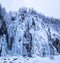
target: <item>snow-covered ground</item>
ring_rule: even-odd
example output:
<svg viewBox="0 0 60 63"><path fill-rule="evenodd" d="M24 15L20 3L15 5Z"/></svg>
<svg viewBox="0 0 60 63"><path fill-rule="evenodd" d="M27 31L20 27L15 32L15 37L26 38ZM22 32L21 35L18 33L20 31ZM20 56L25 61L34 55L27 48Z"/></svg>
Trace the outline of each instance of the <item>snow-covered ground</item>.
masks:
<svg viewBox="0 0 60 63"><path fill-rule="evenodd" d="M56 55L58 56L55 56L51 57L53 56L47 57L42 57L34 56L33 58L18 56L20 57L14 57L16 56L12 57L0 57L0 63L60 63L60 55Z"/></svg>

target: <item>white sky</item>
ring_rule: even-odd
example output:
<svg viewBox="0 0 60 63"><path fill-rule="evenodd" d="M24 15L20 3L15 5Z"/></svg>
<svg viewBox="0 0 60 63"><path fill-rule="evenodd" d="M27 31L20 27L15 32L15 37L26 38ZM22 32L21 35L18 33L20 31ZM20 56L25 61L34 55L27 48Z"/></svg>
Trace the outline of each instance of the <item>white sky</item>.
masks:
<svg viewBox="0 0 60 63"><path fill-rule="evenodd" d="M9 10L15 11L22 7L24 7L31 8L31 7L38 11L39 12L40 12L47 16L58 18L60 19L60 0L0 0L0 4L1 3L3 7L5 7L7 12L11 11Z"/></svg>

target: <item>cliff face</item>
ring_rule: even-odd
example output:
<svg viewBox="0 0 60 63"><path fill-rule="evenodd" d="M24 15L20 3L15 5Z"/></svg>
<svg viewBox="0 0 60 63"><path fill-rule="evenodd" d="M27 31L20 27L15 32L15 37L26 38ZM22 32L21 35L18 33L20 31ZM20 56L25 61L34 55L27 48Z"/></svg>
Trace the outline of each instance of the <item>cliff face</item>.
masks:
<svg viewBox="0 0 60 63"><path fill-rule="evenodd" d="M57 29L56 31L55 27L53 27L54 21L52 25L51 23L49 24L50 21L47 22L46 19L49 20L42 15L38 14L35 10L31 9L27 10L26 8L22 8L21 10L20 8L18 12L11 12L7 13L4 15L3 16L3 12L0 12L0 23L1 21L0 25L1 23L0 28L0 56L17 56L21 55L24 56L28 56L30 57L34 55L34 54L40 56L45 56L59 54L60 52L60 36L58 31L57 33ZM1 11L4 11L4 10L1 9ZM42 18L44 17L45 19Z"/></svg>

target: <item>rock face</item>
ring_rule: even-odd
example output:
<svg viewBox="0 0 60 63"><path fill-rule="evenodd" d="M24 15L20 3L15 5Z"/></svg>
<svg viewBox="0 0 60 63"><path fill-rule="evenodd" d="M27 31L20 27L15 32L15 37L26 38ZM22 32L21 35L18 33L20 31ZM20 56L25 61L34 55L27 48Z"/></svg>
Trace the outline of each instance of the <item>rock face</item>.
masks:
<svg viewBox="0 0 60 63"><path fill-rule="evenodd" d="M53 31L55 32L51 31L54 30L53 28L49 26L49 23L47 27L45 20L44 22L43 18L38 17L41 15L39 14L35 11L30 9L31 10L27 11L26 8L22 8L21 10L20 8L18 12L14 12L6 13L5 15L1 15L4 13L2 12L0 12L0 56L19 56L19 55L32 57L34 54L40 56L44 57L45 56L54 55L60 53L60 39L59 37L60 35L54 36L59 33L55 31L57 30ZM5 11L3 10L1 9L1 11ZM1 17L2 16L2 19Z"/></svg>

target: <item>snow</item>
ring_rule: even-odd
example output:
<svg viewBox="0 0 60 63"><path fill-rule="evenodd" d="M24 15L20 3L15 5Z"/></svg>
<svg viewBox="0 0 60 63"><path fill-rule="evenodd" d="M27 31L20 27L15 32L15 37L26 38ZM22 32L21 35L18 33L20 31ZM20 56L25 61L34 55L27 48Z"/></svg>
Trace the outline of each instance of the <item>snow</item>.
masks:
<svg viewBox="0 0 60 63"><path fill-rule="evenodd" d="M18 56L8 57L0 57L0 63L60 63L60 55L47 57L41 57L34 55L32 58L19 56L18 58Z"/></svg>

